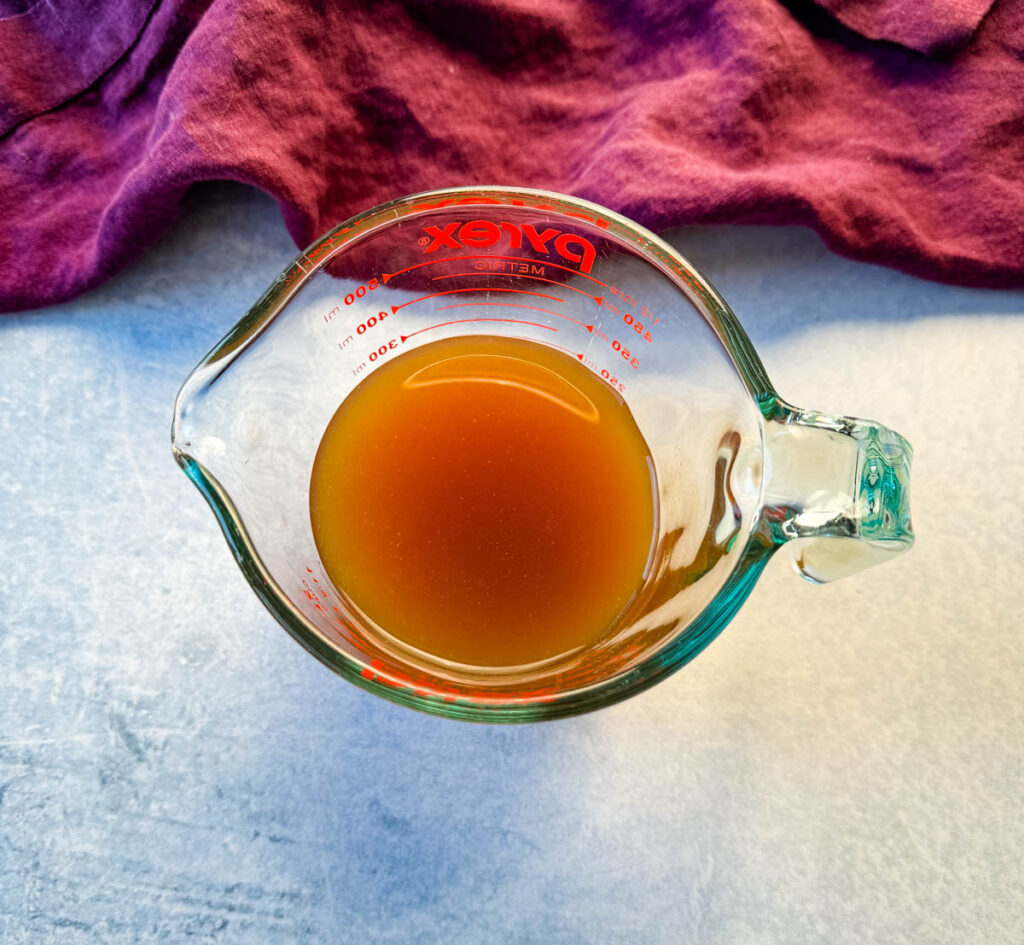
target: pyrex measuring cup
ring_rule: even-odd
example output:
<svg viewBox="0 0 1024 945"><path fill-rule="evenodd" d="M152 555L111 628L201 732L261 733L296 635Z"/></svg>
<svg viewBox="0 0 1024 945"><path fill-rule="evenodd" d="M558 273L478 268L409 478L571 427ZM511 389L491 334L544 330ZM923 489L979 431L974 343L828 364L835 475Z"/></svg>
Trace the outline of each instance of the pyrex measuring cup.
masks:
<svg viewBox="0 0 1024 945"><path fill-rule="evenodd" d="M341 676L393 701L440 715L486 721L538 721L591 710L634 694L680 668L715 637L738 609L770 556L782 546L792 550L799 571L816 583L844 576L911 547L908 493L911 448L900 436L874 423L795 409L777 396L739 323L715 290L669 245L621 216L585 201L543 192L483 187L422 193L375 208L338 226L297 258L187 379L177 398L172 431L173 454L210 504L247 579L270 611L299 642ZM498 669L447 663L410 650L368 619L325 574L312 536L308 492L312 465L323 431L341 402L368 373L401 353L439 338L474 334L512 336L554 346L585 364L623 397L650 449L657 477L658 525L645 582L607 634L594 645L542 664Z"/></svg>

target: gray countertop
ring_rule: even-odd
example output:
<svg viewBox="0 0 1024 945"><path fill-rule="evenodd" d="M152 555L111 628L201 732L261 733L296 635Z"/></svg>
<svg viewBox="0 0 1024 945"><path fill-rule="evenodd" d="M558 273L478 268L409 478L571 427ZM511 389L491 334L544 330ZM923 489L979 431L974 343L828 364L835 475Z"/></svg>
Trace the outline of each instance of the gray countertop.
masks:
<svg viewBox="0 0 1024 945"><path fill-rule="evenodd" d="M1024 294L943 287L831 256L807 230L698 228L671 237L733 304L782 395L799 405L877 419L906 435L916 447L912 500L918 544L908 556L823 588L802 583L779 556L721 639L675 677L624 704L573 720L522 727L489 727L430 718L386 703L343 682L293 644L246 586L204 501L171 460L168 433L174 394L190 370L295 254L273 203L237 186L195 190L185 219L138 264L80 300L49 310L0 317L0 912L0 940L7 945L110 942L323 943L610 943L1007 945L1023 940L1022 746L1024 742L1024 439L1020 436Z"/></svg>

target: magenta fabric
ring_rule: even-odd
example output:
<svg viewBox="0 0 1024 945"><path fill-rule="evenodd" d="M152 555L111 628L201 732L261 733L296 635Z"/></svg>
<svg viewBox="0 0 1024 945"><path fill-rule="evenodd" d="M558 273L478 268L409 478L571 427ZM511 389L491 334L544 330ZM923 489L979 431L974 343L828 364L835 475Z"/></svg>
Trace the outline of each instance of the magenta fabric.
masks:
<svg viewBox="0 0 1024 945"><path fill-rule="evenodd" d="M171 226L192 183L217 179L243 181L274 195L299 246L356 212L411 191L471 183L519 185L572 193L605 204L656 230L687 223L809 224L840 253L952 283L1024 287L1024 4L1013 0L638 0L369 0L310 3L306 0L0 0L0 310L22 309L65 300L102 281L141 253Z"/></svg>
<svg viewBox="0 0 1024 945"><path fill-rule="evenodd" d="M912 3L901 0L819 0L820 5L827 9L845 25L872 39L888 40L927 54L940 55L957 50L968 43L981 20L992 6L993 0L918 0Z"/></svg>

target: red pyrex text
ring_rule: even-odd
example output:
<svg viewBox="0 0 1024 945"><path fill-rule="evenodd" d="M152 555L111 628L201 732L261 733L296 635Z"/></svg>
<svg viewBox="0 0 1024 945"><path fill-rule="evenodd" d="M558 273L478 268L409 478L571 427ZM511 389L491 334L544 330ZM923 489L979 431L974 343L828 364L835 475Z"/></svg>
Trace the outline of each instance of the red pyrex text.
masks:
<svg viewBox="0 0 1024 945"><path fill-rule="evenodd" d="M423 254L431 254L441 249L486 248L493 246L507 233L510 249L521 249L525 240L537 253L550 254L549 243L553 244L553 249L566 261L579 264L579 272L589 275L596 257L596 250L592 243L584 237L548 227L539 232L531 224L496 223L484 220L473 220L462 223L454 222L437 226L431 225L423 227L424 237L420 237L420 243L425 246Z"/></svg>

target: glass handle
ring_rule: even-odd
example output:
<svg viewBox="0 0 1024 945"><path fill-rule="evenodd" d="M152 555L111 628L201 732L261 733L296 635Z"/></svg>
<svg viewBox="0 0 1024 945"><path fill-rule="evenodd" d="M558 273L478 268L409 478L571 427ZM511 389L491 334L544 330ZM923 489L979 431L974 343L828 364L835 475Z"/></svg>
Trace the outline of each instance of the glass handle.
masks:
<svg viewBox="0 0 1024 945"><path fill-rule="evenodd" d="M902 436L876 423L793 408L780 401L765 426L764 487L760 527L762 534L775 546L787 545L801 574L811 582L822 583L843 577L880 563L910 548L914 540L909 507L909 477L913 450Z"/></svg>

